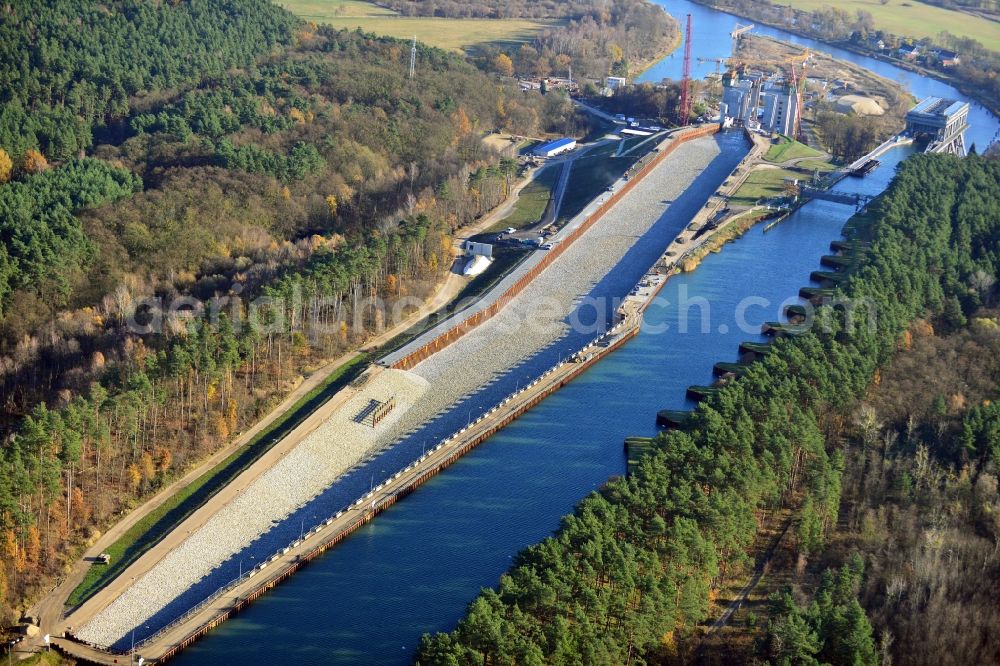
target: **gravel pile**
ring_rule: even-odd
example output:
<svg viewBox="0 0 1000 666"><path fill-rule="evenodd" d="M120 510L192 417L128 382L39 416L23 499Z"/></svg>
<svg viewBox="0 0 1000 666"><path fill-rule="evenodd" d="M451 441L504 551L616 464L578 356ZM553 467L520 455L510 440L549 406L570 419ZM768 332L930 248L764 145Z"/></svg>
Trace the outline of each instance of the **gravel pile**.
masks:
<svg viewBox="0 0 1000 666"><path fill-rule="evenodd" d="M327 488L336 478L367 455L372 449L389 443L393 427L427 390L428 382L412 373L395 370L385 370L378 373L332 416L216 513L75 634L80 638L99 645L111 645L126 636L133 627L144 623L179 595L272 527L272 521L279 520ZM383 400L395 396L396 408L375 428L353 421L372 399Z"/></svg>

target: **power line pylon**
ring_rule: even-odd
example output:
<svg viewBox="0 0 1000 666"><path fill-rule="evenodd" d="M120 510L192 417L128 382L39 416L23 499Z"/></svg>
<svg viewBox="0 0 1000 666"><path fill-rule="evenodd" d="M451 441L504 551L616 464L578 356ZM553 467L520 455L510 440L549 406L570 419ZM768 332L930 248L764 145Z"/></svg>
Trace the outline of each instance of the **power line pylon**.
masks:
<svg viewBox="0 0 1000 666"><path fill-rule="evenodd" d="M414 35L410 56L409 77L410 81L414 78L415 74L416 54L416 44L417 42L416 35Z"/></svg>

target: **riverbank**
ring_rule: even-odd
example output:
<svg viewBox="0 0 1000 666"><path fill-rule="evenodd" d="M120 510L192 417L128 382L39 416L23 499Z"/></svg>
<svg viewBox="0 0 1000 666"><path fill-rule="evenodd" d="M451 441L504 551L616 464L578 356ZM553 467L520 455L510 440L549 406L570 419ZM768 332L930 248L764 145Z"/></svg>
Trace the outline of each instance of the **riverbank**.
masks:
<svg viewBox="0 0 1000 666"><path fill-rule="evenodd" d="M292 652L305 663L335 662L353 666L401 666L408 663L422 633L452 629L479 588L495 586L512 554L547 537L579 499L625 471L622 439L629 435L655 435L654 413L661 408L684 408L684 387L709 382L713 362L734 353L745 336L731 318L719 319L750 294L779 300L799 287L842 223L831 223L831 207L820 201L806 208L808 219L793 219L764 237L757 228L719 254L711 254L697 271L673 276L645 315L641 334L454 463L447 473L436 476L407 498L291 577L276 594L266 594L245 612L221 625L177 657L178 666L238 663L253 666L281 663ZM704 201L737 162L735 158L692 187L669 210L664 230L673 236L704 206ZM702 307L676 307L692 296L711 300L712 333L701 330ZM653 257L628 260L621 270L634 267L639 274L655 262ZM741 137L729 132L718 139L730 152ZM726 336L716 332L723 321L732 329ZM391 468L375 459L368 469ZM369 475L363 471L363 492L368 493ZM516 387L513 380L502 389L505 396ZM458 428L467 425L463 408ZM558 362L554 351L545 362Z"/></svg>
<svg viewBox="0 0 1000 666"><path fill-rule="evenodd" d="M804 38L812 40L862 56L871 58L925 77L933 78L954 87L961 92L981 104L995 116L1000 116L1000 100L985 94L980 89L969 83L940 71L926 68L910 62L887 56L882 53L863 48L853 43L826 40L797 28L756 17L733 13L732 8L719 5L707 0L688 0L695 4L730 15L742 20L754 22Z"/></svg>
<svg viewBox="0 0 1000 666"><path fill-rule="evenodd" d="M756 35L751 32L741 38L737 49L736 60L750 67L766 71L782 67L784 63L801 59L808 52L807 69L803 70L808 76L807 82L821 80L829 83L832 90L842 81L845 92L855 95L863 95L880 101L883 111L895 118L902 124L906 112L912 107L916 100L900 82L889 79L863 67L818 51L813 51L799 45L764 35ZM905 100L905 104L897 104L896 100Z"/></svg>
<svg viewBox="0 0 1000 666"><path fill-rule="evenodd" d="M672 278L662 303L647 311L646 319L657 332L646 331L457 463L448 474L443 474L288 582L278 594L265 596L247 615L228 622L182 655L177 665L198 666L230 661L255 666L278 663L289 654L316 663L330 660L360 666L403 666L424 633L453 629L479 588L495 586L516 552L548 537L579 499L624 472L623 437L655 434L652 414L663 408L686 409L685 387L711 382L711 368L720 358L735 359L739 343L758 339L757 327L748 333L731 314L749 297L768 298L773 306L766 314L754 307L749 314L752 323L779 318L778 302L795 293L838 234L848 208L816 200L797 211L765 236L760 225L718 254L710 254L697 271ZM874 194L884 188L900 159L911 150L887 154L882 167L866 178L845 180L837 189ZM712 12L714 23L693 5L679 5L695 14L695 25L727 35L733 19ZM949 96L943 85L931 80L915 82L917 94ZM696 39L694 55L719 57L709 39ZM691 297L708 299L712 309L675 307ZM680 69L680 58L667 59L665 70ZM895 78L886 64L876 70ZM683 207L685 220L696 211ZM702 203L708 192L696 191Z"/></svg>
<svg viewBox="0 0 1000 666"><path fill-rule="evenodd" d="M213 595L142 644L139 648L147 661L159 664L165 662L241 611L310 562L348 537L398 501L441 472L511 422L577 377L602 358L614 351L637 334L641 317L639 313L583 349L576 359L565 361L545 372L544 376L508 398L488 413L434 447L411 465L308 533L277 555L250 572L246 579ZM119 663L116 655L136 656L135 648L112 650L74 640L55 638L53 643L57 650L68 657L94 663L111 665Z"/></svg>
<svg viewBox="0 0 1000 666"><path fill-rule="evenodd" d="M683 43L685 26L678 17L671 15L678 24L677 38L669 45L664 47L657 55L649 59L640 61L634 73L631 72L633 80L638 79L650 69L665 58L672 55Z"/></svg>

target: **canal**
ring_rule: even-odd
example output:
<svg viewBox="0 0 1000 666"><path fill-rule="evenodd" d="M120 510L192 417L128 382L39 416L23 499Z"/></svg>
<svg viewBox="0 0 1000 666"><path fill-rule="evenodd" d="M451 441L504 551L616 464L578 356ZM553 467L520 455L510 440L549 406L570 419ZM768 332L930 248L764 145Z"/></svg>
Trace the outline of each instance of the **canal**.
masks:
<svg viewBox="0 0 1000 666"><path fill-rule="evenodd" d="M451 630L482 586L493 586L519 550L546 537L581 498L626 468L622 440L629 435L653 435L657 409L691 407L684 397L687 385L711 383L714 362L735 359L739 342L759 339L759 323L779 318L782 304L793 299L852 212L848 207L819 201L810 203L766 234L759 225L718 254L710 254L695 272L673 278L646 315L646 325L638 337L428 483L176 659L178 664L408 664L422 632ZM722 154L686 194L673 203L655 233L675 234L747 149L736 133L719 138ZM660 2L677 18L691 12L694 20L693 56L723 57L735 17L684 1ZM824 51L905 83L916 97L932 95L965 99L951 87L867 58L768 28L759 32ZM424 443L412 437L394 451L363 466L320 498L327 509L378 481L375 475L417 456ZM913 150L902 147L882 157L882 166L865 180L844 180L837 189L875 194L887 187L897 163ZM985 146L997 130L997 118L973 103L967 143ZM308 506L269 538L277 543L297 533L320 512ZM514 371L467 405L470 411L523 380ZM647 81L679 76L680 55L669 57L643 75ZM446 434L466 408L463 404L428 430L428 437ZM553 348L522 369L525 378L552 361ZM652 262L635 256L635 265L622 271L626 282ZM602 286L611 294L621 288L617 279ZM715 66L709 62L697 73L701 77Z"/></svg>

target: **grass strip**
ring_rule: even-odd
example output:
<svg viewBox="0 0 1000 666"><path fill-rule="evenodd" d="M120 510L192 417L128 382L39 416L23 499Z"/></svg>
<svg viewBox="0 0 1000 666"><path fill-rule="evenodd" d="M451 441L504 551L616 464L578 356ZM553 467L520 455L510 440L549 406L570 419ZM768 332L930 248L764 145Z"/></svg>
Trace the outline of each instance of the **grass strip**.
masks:
<svg viewBox="0 0 1000 666"><path fill-rule="evenodd" d="M546 166L536 173L532 181L522 189L510 213L486 230L486 233L495 233L509 227L520 229L537 224L542 220L547 209L551 204L552 192L565 166L564 164Z"/></svg>
<svg viewBox="0 0 1000 666"><path fill-rule="evenodd" d="M776 144L772 145L764 156L764 160L775 163L779 163L794 159L815 157L820 158L824 157L823 153L806 145L782 135Z"/></svg>

